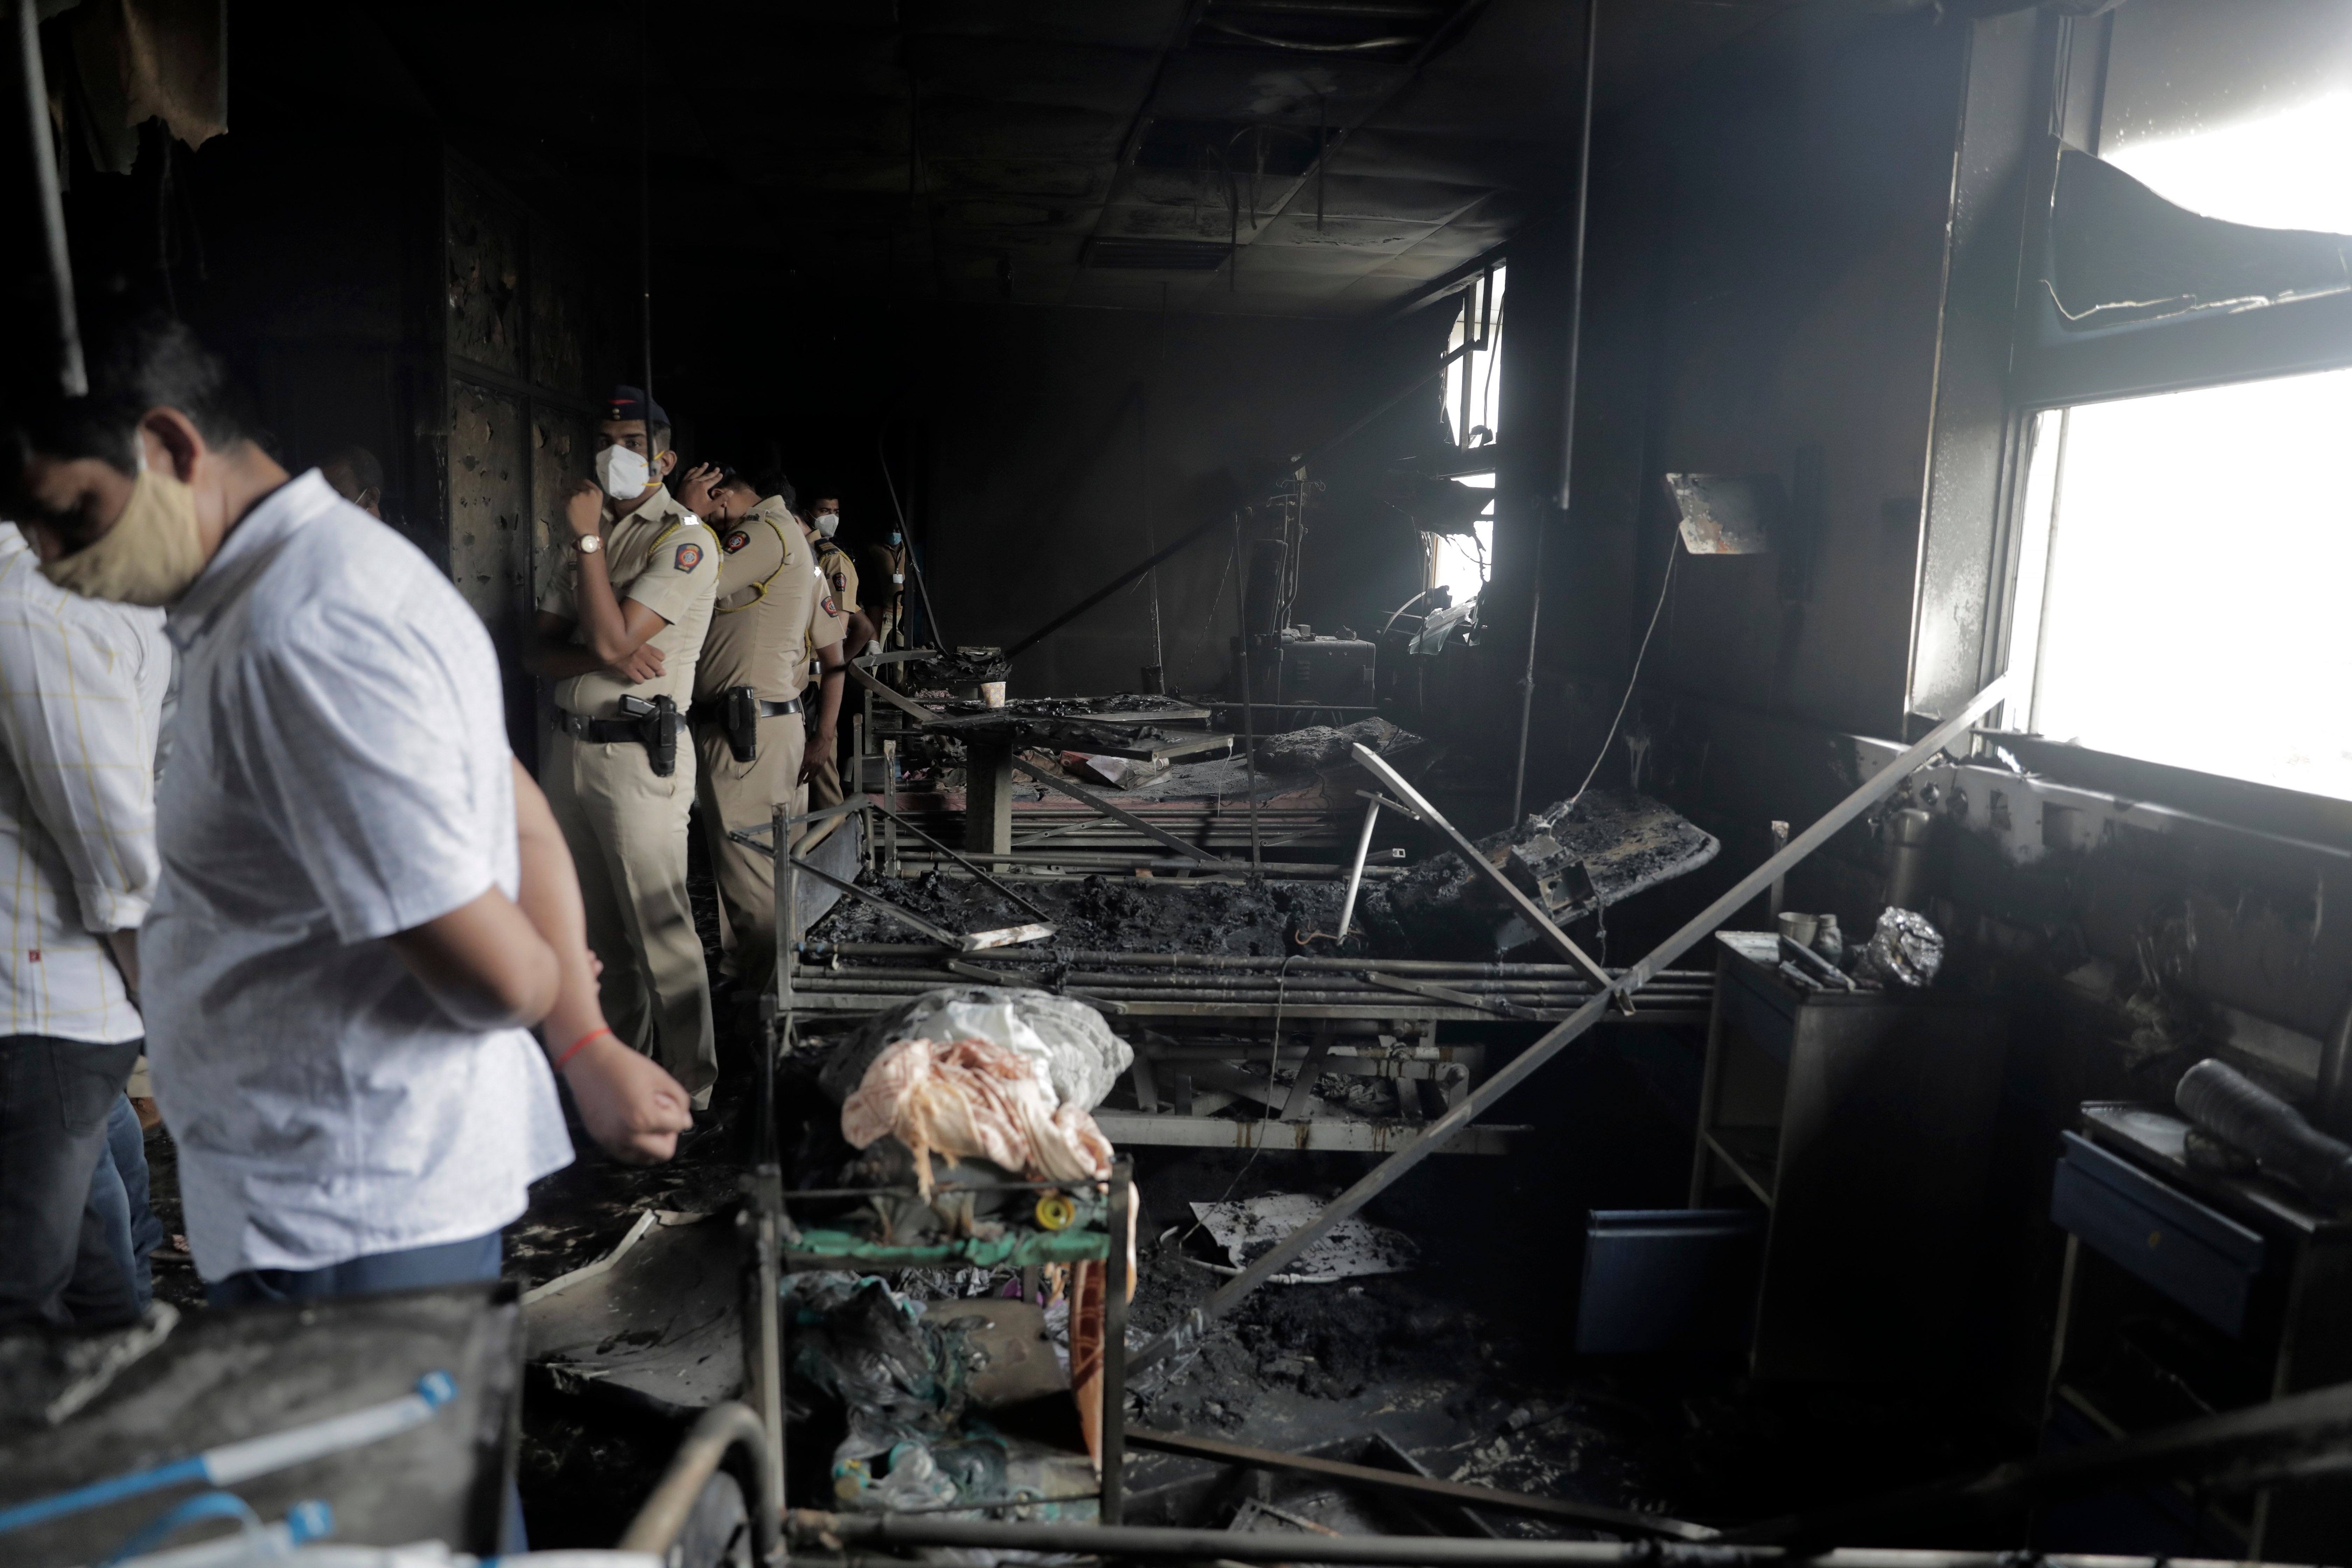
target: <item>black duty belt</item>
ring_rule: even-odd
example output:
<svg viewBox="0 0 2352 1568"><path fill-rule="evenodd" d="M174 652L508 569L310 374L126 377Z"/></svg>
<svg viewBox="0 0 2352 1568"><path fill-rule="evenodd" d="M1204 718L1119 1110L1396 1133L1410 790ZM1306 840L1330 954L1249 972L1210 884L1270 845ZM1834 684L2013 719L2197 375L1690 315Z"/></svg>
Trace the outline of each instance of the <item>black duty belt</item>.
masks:
<svg viewBox="0 0 2352 1568"><path fill-rule="evenodd" d="M557 717L559 728L573 737L600 743L637 742L643 739L643 722L635 720L604 720L559 711Z"/></svg>
<svg viewBox="0 0 2352 1568"><path fill-rule="evenodd" d="M798 698L781 701L753 699L758 717L763 719L800 713L803 708ZM693 710L690 716L694 724L709 726L722 726L728 721L726 702L723 696L721 700Z"/></svg>
<svg viewBox="0 0 2352 1568"><path fill-rule="evenodd" d="M677 734L686 719L667 695L650 700L625 694L616 702L622 716L616 719L600 719L558 710L558 727L568 735L599 743L639 743L646 748L649 764L656 776L667 777L674 773Z"/></svg>
<svg viewBox="0 0 2352 1568"><path fill-rule="evenodd" d="M798 697L780 701L760 699L751 686L725 688L715 701L709 701L694 710L693 719L699 725L719 727L727 736L731 754L739 763L750 764L758 758L757 723L760 720L800 713L803 710Z"/></svg>

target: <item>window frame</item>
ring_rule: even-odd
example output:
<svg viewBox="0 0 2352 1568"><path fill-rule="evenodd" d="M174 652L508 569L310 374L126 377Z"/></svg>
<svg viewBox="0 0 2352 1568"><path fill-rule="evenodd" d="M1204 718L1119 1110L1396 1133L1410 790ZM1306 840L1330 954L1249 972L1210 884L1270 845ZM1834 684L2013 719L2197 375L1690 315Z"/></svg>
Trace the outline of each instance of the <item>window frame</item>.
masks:
<svg viewBox="0 0 2352 1568"><path fill-rule="evenodd" d="M2352 366L2352 293L2338 293L2244 310L2126 325L2090 334L2054 331L2054 306L2034 283L2049 240L2049 214L2062 146L2096 154L2109 43L2116 16L2113 11L2087 19L2035 12L1975 23L1956 161L1955 209L1966 206L1975 179L1979 200L2014 179L2023 197L2002 236L2016 247L1998 428L1969 418L1965 393L1952 396L1952 339L1969 326L1956 316L1957 270L1967 265L1958 225L1948 259L1935 416L1914 603L1913 655L1906 683L1906 731L1923 733L1952 694L1930 690L1921 667L1922 629L1970 593L1983 595L1975 663L1978 689L2007 670L2019 623L2021 555L2032 532L2026 511L2034 417L2075 406ZM2318 842L2352 846L2352 802L2078 747L2035 740L2032 766L2061 781L2129 793ZM1956 558L1939 579L1931 569L1931 542L1939 521L1955 534L1969 529L1970 495L1989 488L1995 510L1974 565ZM2013 731L2026 705L2011 700L1987 717L1986 731ZM2000 114L2022 109L2024 137ZM1978 466L1947 460L1957 450Z"/></svg>

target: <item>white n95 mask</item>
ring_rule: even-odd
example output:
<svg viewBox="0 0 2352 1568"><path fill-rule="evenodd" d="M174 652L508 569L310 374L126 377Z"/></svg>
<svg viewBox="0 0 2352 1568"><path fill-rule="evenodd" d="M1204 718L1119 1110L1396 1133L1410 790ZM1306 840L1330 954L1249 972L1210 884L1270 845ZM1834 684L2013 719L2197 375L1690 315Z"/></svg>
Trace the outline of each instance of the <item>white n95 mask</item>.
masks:
<svg viewBox="0 0 2352 1568"><path fill-rule="evenodd" d="M616 443L600 449L594 458L594 473L601 490L615 500L633 500L644 492L649 481L650 465L646 457Z"/></svg>
<svg viewBox="0 0 2352 1568"><path fill-rule="evenodd" d="M839 519L837 514L828 512L817 516L814 520L814 527L822 537L829 538L833 537L838 525Z"/></svg>

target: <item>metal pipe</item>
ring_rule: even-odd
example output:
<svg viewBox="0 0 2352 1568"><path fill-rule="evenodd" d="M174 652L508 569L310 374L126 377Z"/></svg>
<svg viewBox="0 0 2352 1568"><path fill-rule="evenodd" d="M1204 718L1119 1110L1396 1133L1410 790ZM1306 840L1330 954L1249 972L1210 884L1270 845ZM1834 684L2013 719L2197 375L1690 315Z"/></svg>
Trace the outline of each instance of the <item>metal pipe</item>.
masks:
<svg viewBox="0 0 2352 1568"><path fill-rule="evenodd" d="M1066 795L1105 817L1156 841L1213 869L1237 870L1235 866L1178 837L1150 822L1111 804L1075 783L1030 765L1016 755L1012 763L1013 769L1045 788ZM1253 858L1255 859L1255 837L1253 834Z"/></svg>
<svg viewBox="0 0 2352 1568"><path fill-rule="evenodd" d="M1378 800L1368 802L1358 845L1350 865L1340 914L1334 940L1343 942L1347 938L1380 810Z"/></svg>
<svg viewBox="0 0 2352 1568"><path fill-rule="evenodd" d="M1362 1005L1369 1009L1399 1012L1424 1011L1436 999L1382 987L1239 986L1195 984L1155 987L1116 985L1068 977L1062 983L1109 999L1141 1002L1202 1000L1310 1005ZM834 973L818 979L803 974L799 983L804 990L839 994L916 994L923 990L957 984L970 978L951 972L934 977L866 978ZM1591 999L1593 994L1464 992L1462 995L1526 1005L1572 1007ZM1702 993L1687 992L1662 997L1662 1005L1703 1005L1710 999Z"/></svg>
<svg viewBox="0 0 2352 1568"><path fill-rule="evenodd" d="M1057 957L1072 963L1160 967L1200 967L1228 970L1314 970L1362 972L1373 960L1302 956L1290 958L1173 952L1139 952L1081 949L1057 952ZM1528 963L1484 963L1440 960L1382 959L1376 965L1384 972L1424 974L1433 977L1582 978L1582 972L1571 965ZM908 956L953 951L918 943L841 942L813 950L849 956ZM1707 969L1669 970L1658 970L1652 977L1653 984L1682 979L1712 986L1713 972ZM1612 977L1628 973L1622 968L1610 971Z"/></svg>
<svg viewBox="0 0 2352 1568"><path fill-rule="evenodd" d="M616 1550L667 1556L686 1524L697 1500L729 1452L739 1447L746 1450L754 1479L754 1495L747 1500L759 1563L776 1560L782 1498L772 1490L769 1447L759 1415L743 1403L731 1401L709 1408L695 1424L616 1545Z"/></svg>
<svg viewBox="0 0 2352 1568"><path fill-rule="evenodd" d="M1239 578L1236 594L1238 668L1241 689L1245 773L1250 836L1250 860L1253 872L1263 873L1260 813L1255 762L1254 695L1251 678L1249 649L1251 633L1248 612L1248 563L1244 552L1241 515L1238 510L1232 514L1234 557Z"/></svg>
<svg viewBox="0 0 2352 1568"><path fill-rule="evenodd" d="M1568 520L1571 500L1591 172L1591 150L1596 77L1600 0L1586 0L1584 54L1573 229L1561 462L1558 509L1562 524ZM1523 819L1525 786L1549 524L1538 521L1535 543L1525 662L1519 684L1521 701L1510 820L1515 828Z"/></svg>
<svg viewBox="0 0 2352 1568"><path fill-rule="evenodd" d="M997 880L966 857L942 844L888 807L868 802L868 806L894 822L905 826L931 847L950 856L981 879L1044 921L1052 918L1045 910Z"/></svg>
<svg viewBox="0 0 2352 1568"><path fill-rule="evenodd" d="M31 163L25 173L37 205L51 312L49 351L55 386L66 397L84 397L89 390L49 118L48 100L39 41L37 8L32 0L15 0L9 89L18 110L25 136L20 152Z"/></svg>
<svg viewBox="0 0 2352 1568"><path fill-rule="evenodd" d="M1946 746L1956 743L2005 694L2009 682L1998 678L1922 740L1898 755L1788 845L1707 906L1664 942L1433 1122L1423 1135L1388 1157L1307 1222L1260 1257L1184 1320L1137 1352L1137 1366L1149 1366L1200 1335L1209 1320L1222 1316L1274 1275L1286 1269L1318 1239L1395 1183L1600 1021L1618 995L1640 989L1657 970L1677 959L1760 893L1788 866L1811 854Z"/></svg>
<svg viewBox="0 0 2352 1568"><path fill-rule="evenodd" d="M1531 1564L1652 1568L1662 1559L1656 1542L1628 1542L1402 1536L1324 1535L1201 1529L976 1521L908 1514L845 1515L794 1509L785 1516L786 1531L794 1546L835 1550L844 1545L887 1549L941 1546L1066 1553L1093 1558L1138 1556L1212 1562L1360 1563L1407 1568L1426 1564L1457 1568L1503 1568ZM1726 1548L1709 1542L1690 1559L1718 1568L2016 1568L2019 1554L2011 1551L1843 1549L1817 1553L1788 1552L1769 1547ZM2052 1554L2034 1557L2041 1568L2259 1568L2253 1564L2221 1560Z"/></svg>
<svg viewBox="0 0 2352 1568"><path fill-rule="evenodd" d="M2116 1484L2195 1475L2210 1486L2280 1454L2341 1464L2352 1437L2352 1384L2339 1384L2249 1407L2200 1416L2092 1447L2061 1449L2000 1465L1989 1471L1950 1478L1805 1514L1759 1521L1724 1531L1725 1541L1805 1546L1840 1536L1945 1533L1973 1521L2006 1516L2034 1501L2095 1495Z"/></svg>
<svg viewBox="0 0 2352 1568"><path fill-rule="evenodd" d="M1358 763L1395 794L1427 826L1435 827L1451 840L1468 871L1486 878L1547 942L1597 983L1606 984L1609 973L1567 935L1546 910L1520 889L1464 834L1447 819L1397 771L1373 750L1359 742L1350 747ZM1621 994L1615 999L1622 1011L1633 1012L1631 1002Z"/></svg>
<svg viewBox="0 0 2352 1568"><path fill-rule="evenodd" d="M1303 1455L1294 1455L1229 1442L1128 1426L1127 1439L1133 1447L1215 1462L1297 1474L1391 1491L1432 1501L1534 1518L1586 1528L1596 1527L1616 1532L1693 1542L1714 1539L1716 1531L1683 1521L1567 1500L1506 1491L1497 1489Z"/></svg>
<svg viewBox="0 0 2352 1568"><path fill-rule="evenodd" d="M1024 868L1062 867L1092 870L1122 870L1130 869L1217 872L1245 875L1251 868L1236 863L1196 854L1169 857L1140 851L1127 853L1106 849L1091 851L981 853L970 858L1004 868L1003 875L1013 875ZM1334 863L1268 861L1255 868L1265 873L1292 879L1337 879L1344 875L1348 868ZM1368 867L1365 874L1377 879L1402 876L1406 868L1391 865ZM921 858L909 851L908 858Z"/></svg>

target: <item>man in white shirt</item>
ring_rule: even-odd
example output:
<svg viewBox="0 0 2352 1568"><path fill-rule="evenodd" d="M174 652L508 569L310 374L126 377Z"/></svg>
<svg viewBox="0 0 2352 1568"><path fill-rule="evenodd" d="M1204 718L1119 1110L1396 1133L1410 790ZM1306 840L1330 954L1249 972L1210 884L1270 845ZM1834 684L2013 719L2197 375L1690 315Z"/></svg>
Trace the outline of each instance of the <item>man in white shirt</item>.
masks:
<svg viewBox="0 0 2352 1568"><path fill-rule="evenodd" d="M527 1184L572 1158L549 1062L570 1082L591 1136L622 1159L667 1159L690 1120L680 1086L604 1027L573 869L544 802L508 749L495 651L480 621L420 552L336 495L316 471L293 479L250 439L223 369L182 324L149 319L90 335L90 395L75 400L18 398L0 423L0 470L52 581L94 597L168 606L183 672L172 763L158 795L161 883L140 943L156 1094L176 1140L194 1259L215 1302L311 1298L495 1277L500 1229L524 1211ZM544 1022L545 1057L524 1031Z"/></svg>
<svg viewBox="0 0 2352 1568"><path fill-rule="evenodd" d="M131 938L152 900L157 874L152 778L157 728L172 663L161 612L82 599L47 581L16 526L0 522L0 924L10 935L0 955L0 1321L110 1325L140 1315L124 1184L108 1148L111 1116L129 1111L121 1092L141 1048L142 1025L131 994L136 959Z"/></svg>

